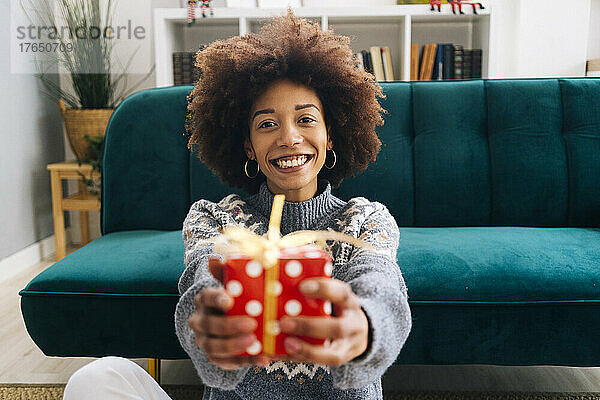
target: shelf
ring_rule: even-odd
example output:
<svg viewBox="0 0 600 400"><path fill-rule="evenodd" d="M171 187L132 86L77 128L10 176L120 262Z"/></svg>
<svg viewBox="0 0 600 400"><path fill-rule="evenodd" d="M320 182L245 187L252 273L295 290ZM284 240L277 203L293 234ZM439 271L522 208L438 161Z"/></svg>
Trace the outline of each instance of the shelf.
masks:
<svg viewBox="0 0 600 400"><path fill-rule="evenodd" d="M77 194L71 195L64 198L62 203L64 210L80 210L99 211L101 207L101 203L98 195L89 194L81 194Z"/></svg>
<svg viewBox="0 0 600 400"><path fill-rule="evenodd" d="M351 37L350 46L355 53L374 45L390 47L395 79L408 81L410 77L410 43L450 43L460 44L467 48L481 48L483 52L482 74L486 78L489 53L489 38L491 5L487 2L483 2L485 8L474 15L469 7L465 7L465 15L453 14L450 5L443 3L441 12L431 11L428 4L363 7L307 7L293 8L294 14L302 18L307 18L320 24L322 30L333 29L334 33ZM156 87L169 86L173 84L172 53L176 51L190 51L197 48L201 44L209 44L217 40L259 31L261 26L274 16L285 14L286 8L265 9L261 8L214 8L214 15L204 18L197 16L195 25L187 27L187 10L183 8L156 8L154 12L154 20L156 79Z"/></svg>

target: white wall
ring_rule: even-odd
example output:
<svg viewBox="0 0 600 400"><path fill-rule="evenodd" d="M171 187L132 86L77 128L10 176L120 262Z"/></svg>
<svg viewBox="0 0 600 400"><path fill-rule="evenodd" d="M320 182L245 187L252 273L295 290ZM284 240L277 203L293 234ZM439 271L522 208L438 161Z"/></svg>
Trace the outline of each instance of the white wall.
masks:
<svg viewBox="0 0 600 400"><path fill-rule="evenodd" d="M41 95L37 79L30 75L12 74L10 65L11 27L9 1L0 0L0 119L2 123L0 127L0 137L2 141L0 148L0 260L5 258L53 234L53 224L51 202L49 173L46 169L46 164L64 160L63 141L61 133L61 121L58 105Z"/></svg>
<svg viewBox="0 0 600 400"><path fill-rule="evenodd" d="M588 38L591 26L597 30L600 20L596 12L596 22L590 20L590 0L573 0L566 2L559 0L494 0L493 4L490 48L494 59L491 63L489 76L493 78L558 77L585 76L585 62L589 53ZM597 5L600 0L593 0Z"/></svg>
<svg viewBox="0 0 600 400"><path fill-rule="evenodd" d="M587 59L593 59L600 58L600 0L591 0L590 20L589 27L589 38L587 52Z"/></svg>

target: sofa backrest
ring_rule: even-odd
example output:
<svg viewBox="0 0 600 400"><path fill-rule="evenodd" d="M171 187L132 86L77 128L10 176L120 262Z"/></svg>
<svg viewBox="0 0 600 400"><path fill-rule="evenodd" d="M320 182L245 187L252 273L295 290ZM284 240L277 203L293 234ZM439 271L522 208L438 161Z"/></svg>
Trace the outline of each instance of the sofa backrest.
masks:
<svg viewBox="0 0 600 400"><path fill-rule="evenodd" d="M569 79L521 79L394 82L380 83L387 97L380 102L389 113L384 115L385 125L376 129L383 145L376 161L361 175L347 179L332 193L345 200L358 196L385 203L400 226L532 226L540 227L600 226L600 79L573 78ZM125 99L114 112L107 129L103 164L102 233L135 229L179 230L191 204L201 198L217 201L232 192L246 194L240 190L227 187L187 149L184 133L187 98L191 85L143 90Z"/></svg>

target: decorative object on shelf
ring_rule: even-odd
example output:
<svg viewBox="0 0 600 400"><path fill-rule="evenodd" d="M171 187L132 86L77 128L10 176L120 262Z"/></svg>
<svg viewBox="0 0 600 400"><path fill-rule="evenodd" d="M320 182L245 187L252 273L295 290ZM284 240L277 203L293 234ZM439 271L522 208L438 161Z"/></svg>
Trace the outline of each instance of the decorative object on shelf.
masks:
<svg viewBox="0 0 600 400"><path fill-rule="evenodd" d="M210 9L210 15L214 17L214 9L211 4L211 0L188 0L187 16L187 20L188 26L195 24L196 20L196 16L195 12L199 2L201 3L201 7L202 17L205 18L207 17L206 13L206 9Z"/></svg>
<svg viewBox="0 0 600 400"><path fill-rule="evenodd" d="M44 87L42 92L58 102L61 110L69 142L79 162L90 158L89 149L91 144L104 135L108 121L112 114L114 107L144 82L154 71L154 67L135 84L130 87L127 82L127 69L135 55L134 51L121 73L114 73L111 67L111 55L115 44L109 35L76 35L56 35L57 43L66 48L72 48L72 51L56 52L49 55L48 67L37 75ZM114 26L112 18L116 1L109 1L104 9L101 9L99 0L89 0L84 2L76 0L56 0L56 4L47 0L29 0L28 7L35 13L36 25L68 28L70 32L77 32L83 27L99 27L103 21L106 27ZM68 73L61 76L67 78L69 88L62 88L55 73L48 73L49 68L62 65ZM22 6L28 18L33 21L25 6ZM91 140L85 139L86 134Z"/></svg>
<svg viewBox="0 0 600 400"><path fill-rule="evenodd" d="M197 3L197 0L188 0L187 11L187 22L188 26L195 24L196 19L195 15L195 11Z"/></svg>
<svg viewBox="0 0 600 400"><path fill-rule="evenodd" d="M210 10L210 15L213 16L214 16L214 9L212 5L211 4L211 0L202 0L202 6L201 4L202 13L202 17L205 18L206 16L205 12L207 8Z"/></svg>
<svg viewBox="0 0 600 400"><path fill-rule="evenodd" d="M448 4L450 4L452 8L452 12L456 15L456 8L458 8L460 14L466 14L462 10L462 5L471 5L473 9L473 13L477 15L477 7L478 5L480 10L486 9L481 2L472 1L458 0L448 0ZM438 12L441 12L441 0L430 0L429 2L431 7L431 11L435 11L435 6L437 6Z"/></svg>

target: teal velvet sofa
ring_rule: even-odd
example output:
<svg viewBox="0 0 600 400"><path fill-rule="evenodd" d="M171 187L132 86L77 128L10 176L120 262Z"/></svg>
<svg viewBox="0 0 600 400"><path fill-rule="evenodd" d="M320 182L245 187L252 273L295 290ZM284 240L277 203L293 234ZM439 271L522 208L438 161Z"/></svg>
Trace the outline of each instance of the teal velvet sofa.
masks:
<svg viewBox="0 0 600 400"><path fill-rule="evenodd" d="M379 158L363 174L347 180L333 193L342 199L363 196L386 204L400 227L400 243L397 258L408 287L413 320L412 332L395 363L407 364L471 364L600 366L600 79L576 78L381 83L388 98L381 100L387 113L384 126L377 128L383 144ZM102 236L43 271L20 292L22 313L29 334L46 355L175 359L188 358L175 337L173 315L178 298L177 281L184 268L180 228L191 204L202 197L216 202L231 192L246 193L228 188L188 151L183 133L189 85L140 91L122 102L112 116L107 131L103 169Z"/></svg>

